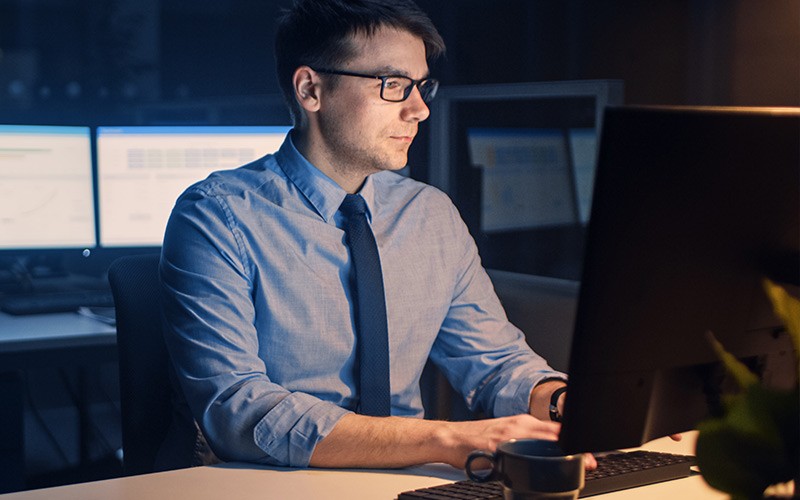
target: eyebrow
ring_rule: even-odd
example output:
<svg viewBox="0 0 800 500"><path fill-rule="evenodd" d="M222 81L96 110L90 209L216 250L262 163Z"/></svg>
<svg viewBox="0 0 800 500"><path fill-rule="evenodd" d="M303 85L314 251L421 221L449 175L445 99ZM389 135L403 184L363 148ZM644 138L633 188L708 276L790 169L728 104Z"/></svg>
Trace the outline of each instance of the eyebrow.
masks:
<svg viewBox="0 0 800 500"><path fill-rule="evenodd" d="M401 76L413 79L408 73L408 72L399 68L392 66L388 65L377 68L370 73L372 74L382 76ZM429 71L419 80L424 80L430 78L430 73Z"/></svg>

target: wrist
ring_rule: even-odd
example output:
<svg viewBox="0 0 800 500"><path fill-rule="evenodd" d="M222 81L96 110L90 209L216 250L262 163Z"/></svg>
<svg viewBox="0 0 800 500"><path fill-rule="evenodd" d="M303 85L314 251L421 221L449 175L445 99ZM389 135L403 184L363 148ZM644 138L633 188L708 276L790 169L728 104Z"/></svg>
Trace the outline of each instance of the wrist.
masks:
<svg viewBox="0 0 800 500"><path fill-rule="evenodd" d="M430 447L431 454L441 461L447 461L443 459L452 454L453 450L458 448L460 444L458 428L457 422L453 422L440 420L433 420L429 435L430 439L427 440L425 445Z"/></svg>
<svg viewBox="0 0 800 500"><path fill-rule="evenodd" d="M456 422L446 421L432 421L436 423L432 437L425 445L430 447L429 452L434 459L429 461L446 463L457 468L463 468L468 454L477 449L483 449L488 447L488 432L479 432L476 436L476 426L480 426L480 421L460 421Z"/></svg>
<svg viewBox="0 0 800 500"><path fill-rule="evenodd" d="M551 379L538 383L531 392L529 408L530 414L539 419L539 420L550 421L550 408L552 395L557 390L566 386L565 381L560 379ZM558 406L559 413L563 408L563 401L564 395L560 393Z"/></svg>

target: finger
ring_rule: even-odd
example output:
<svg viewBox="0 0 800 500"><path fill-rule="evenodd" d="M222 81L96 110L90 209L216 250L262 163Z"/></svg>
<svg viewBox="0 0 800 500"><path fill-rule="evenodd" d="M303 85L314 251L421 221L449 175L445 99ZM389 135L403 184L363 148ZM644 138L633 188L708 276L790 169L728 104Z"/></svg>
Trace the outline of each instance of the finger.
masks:
<svg viewBox="0 0 800 500"><path fill-rule="evenodd" d="M534 421L534 428L544 430L548 432L555 433L556 435L560 433L561 428L561 424L556 422L549 422L538 420Z"/></svg>
<svg viewBox="0 0 800 500"><path fill-rule="evenodd" d="M543 437L541 438L550 440L557 441L561 430L561 425L557 423L549 423L543 422L544 426L542 427L537 427L535 433Z"/></svg>
<svg viewBox="0 0 800 500"><path fill-rule="evenodd" d="M683 439L683 435L681 434L673 434L669 436L672 440L677 442L682 440Z"/></svg>
<svg viewBox="0 0 800 500"><path fill-rule="evenodd" d="M529 415L521 415L520 417L524 423L527 432L531 434L531 437L550 436L552 437L547 439L556 439L561 429L561 424L556 422L543 421Z"/></svg>
<svg viewBox="0 0 800 500"><path fill-rule="evenodd" d="M585 453L584 456L584 461L585 469L588 470L592 470L596 469L598 465L596 459L593 454L589 453Z"/></svg>

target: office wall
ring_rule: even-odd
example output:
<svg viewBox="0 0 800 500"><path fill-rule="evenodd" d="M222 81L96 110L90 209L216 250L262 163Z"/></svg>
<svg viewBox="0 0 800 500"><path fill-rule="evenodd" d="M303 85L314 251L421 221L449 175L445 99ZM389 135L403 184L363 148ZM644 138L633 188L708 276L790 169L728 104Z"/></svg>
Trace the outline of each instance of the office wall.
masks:
<svg viewBox="0 0 800 500"><path fill-rule="evenodd" d="M480 0L418 0L440 29L450 48L447 56L434 70L445 85L600 78L624 79L629 103L753 105L800 105L800 0L676 0L652 2L629 0L498 0L491 2ZM272 41L275 15L289 0L5 0L0 3L0 112L4 117L66 119L73 116L135 118L135 109L143 104L257 96L279 92L273 73Z"/></svg>
<svg viewBox="0 0 800 500"><path fill-rule="evenodd" d="M449 59L444 69L446 82L453 80L463 84L572 79L624 79L627 102L641 104L800 105L800 0L759 1L755 0L678 0L647 2L631 0L565 0L560 2L520 0L489 2L462 0L455 9L450 2L419 2L427 6L449 43Z"/></svg>

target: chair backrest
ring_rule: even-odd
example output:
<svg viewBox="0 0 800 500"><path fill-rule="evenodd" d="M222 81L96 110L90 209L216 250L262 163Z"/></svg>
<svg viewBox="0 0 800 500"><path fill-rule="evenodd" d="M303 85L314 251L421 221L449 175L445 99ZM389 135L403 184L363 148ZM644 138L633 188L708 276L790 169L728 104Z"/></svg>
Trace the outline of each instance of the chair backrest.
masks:
<svg viewBox="0 0 800 500"><path fill-rule="evenodd" d="M116 309L122 422L123 466L126 475L153 472L159 451L168 434L172 418L172 390L170 386L170 362L162 331L162 321L159 300L158 253L122 257L114 261L109 268L109 278Z"/></svg>

